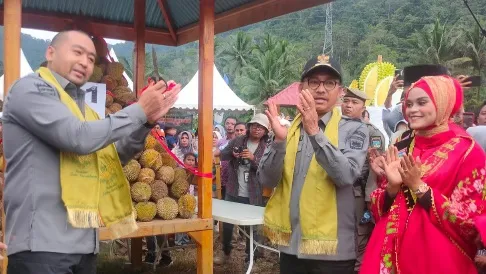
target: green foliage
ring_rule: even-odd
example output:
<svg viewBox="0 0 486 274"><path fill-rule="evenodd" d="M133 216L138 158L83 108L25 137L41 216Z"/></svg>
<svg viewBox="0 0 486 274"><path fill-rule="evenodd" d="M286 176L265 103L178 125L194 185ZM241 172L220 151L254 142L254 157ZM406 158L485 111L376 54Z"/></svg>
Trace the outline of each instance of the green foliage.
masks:
<svg viewBox="0 0 486 274"><path fill-rule="evenodd" d="M377 61L377 55L382 55L384 61L393 62L399 69L412 64L435 63L447 65L454 75L480 75L486 80L486 42L462 1L438 0L341 0L333 2L333 33L334 55L341 63L345 85L358 78L361 71L368 63ZM306 60L321 53L324 39L325 13L326 5L321 5L217 35L215 39L215 63L221 74L227 74L230 80L230 86L240 98L251 104L259 104L294 81L298 81L300 72ZM187 84L198 69L198 42L177 47L155 46L159 71L164 78ZM22 35L22 46L27 58L34 70L44 59L44 52L49 42ZM112 45L130 77L133 60L133 42ZM465 94L466 110L472 110L475 104L486 99L486 89L469 89ZM470 6L484 26L486 26L486 7L483 0L467 0ZM148 76L153 70L152 57L148 54L146 70ZM0 43L0 61L3 60L3 43ZM152 45L146 45L146 52L150 53ZM3 28L0 28L0 38L3 38Z"/></svg>

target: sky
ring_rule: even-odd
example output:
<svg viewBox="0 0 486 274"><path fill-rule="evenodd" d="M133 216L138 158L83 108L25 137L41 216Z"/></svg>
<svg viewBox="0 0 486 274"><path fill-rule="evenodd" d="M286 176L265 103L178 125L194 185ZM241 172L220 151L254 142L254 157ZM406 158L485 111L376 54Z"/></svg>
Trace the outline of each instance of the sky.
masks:
<svg viewBox="0 0 486 274"><path fill-rule="evenodd" d="M22 33L31 35L32 36L38 39L48 40L52 40L52 39L57 33L55 32L40 30L24 28L22 28L21 31ZM108 44L113 44L122 43L125 41L120 40L110 39L105 39Z"/></svg>

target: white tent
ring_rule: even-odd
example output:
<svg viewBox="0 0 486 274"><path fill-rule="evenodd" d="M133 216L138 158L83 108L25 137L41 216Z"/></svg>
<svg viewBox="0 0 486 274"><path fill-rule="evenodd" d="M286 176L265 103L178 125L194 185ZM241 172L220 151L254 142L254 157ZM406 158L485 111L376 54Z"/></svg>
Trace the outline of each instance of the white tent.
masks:
<svg viewBox="0 0 486 274"><path fill-rule="evenodd" d="M215 65L213 63L213 109L218 110L252 110L254 107L246 103L235 94L226 83L218 71ZM196 73L187 85L182 90L179 95L179 97L174 106L174 108L185 109L198 109L198 71Z"/></svg>
<svg viewBox="0 0 486 274"><path fill-rule="evenodd" d="M27 75L31 73L33 73L33 71L28 62L24 54L22 48L20 51L20 77L26 76ZM1 76L0 77L0 95L2 100L3 100L4 90L4 75L3 75Z"/></svg>
<svg viewBox="0 0 486 274"><path fill-rule="evenodd" d="M123 72L123 76L124 76L128 83L128 87L133 91L133 82L128 76L126 73L127 72ZM113 59L115 62L119 62L119 61L113 48L112 47L109 53L109 54Z"/></svg>

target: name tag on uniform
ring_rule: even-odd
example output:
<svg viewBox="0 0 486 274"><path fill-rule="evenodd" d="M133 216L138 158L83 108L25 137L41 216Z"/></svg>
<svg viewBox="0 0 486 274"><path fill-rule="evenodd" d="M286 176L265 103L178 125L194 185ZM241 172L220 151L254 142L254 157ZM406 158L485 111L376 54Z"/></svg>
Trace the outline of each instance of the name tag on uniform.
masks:
<svg viewBox="0 0 486 274"><path fill-rule="evenodd" d="M382 144L382 142L381 137L377 136L372 136L371 139L371 146L374 148L381 148Z"/></svg>

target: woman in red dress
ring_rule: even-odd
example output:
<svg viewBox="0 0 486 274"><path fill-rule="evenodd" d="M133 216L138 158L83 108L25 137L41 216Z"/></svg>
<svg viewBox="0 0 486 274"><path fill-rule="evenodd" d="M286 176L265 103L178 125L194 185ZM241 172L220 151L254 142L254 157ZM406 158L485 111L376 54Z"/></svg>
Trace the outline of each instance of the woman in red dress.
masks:
<svg viewBox="0 0 486 274"><path fill-rule="evenodd" d="M463 89L457 80L446 76L423 77L409 89L406 95L403 112L413 132L411 136L390 147L385 156L375 158L371 166L375 173L382 175L380 187L372 193L372 211L376 221L376 226L367 248L360 273L369 274L381 273L426 274L462 274L477 273L474 261L477 249L475 242L478 233L474 225L475 218L486 212L484 199L484 185L486 180L485 155L483 151L465 131L450 123L450 118L462 107Z"/></svg>

